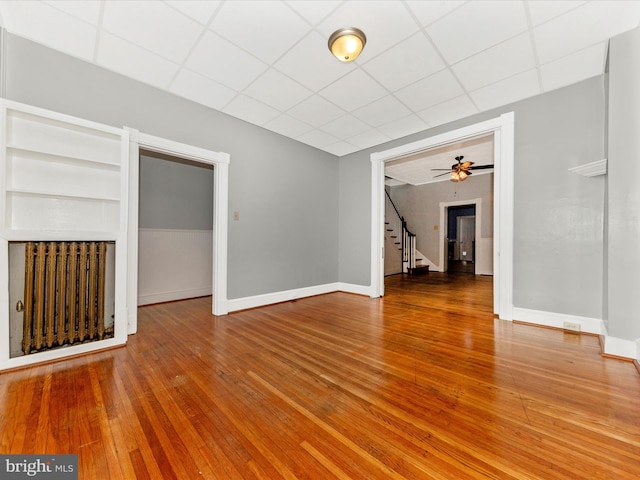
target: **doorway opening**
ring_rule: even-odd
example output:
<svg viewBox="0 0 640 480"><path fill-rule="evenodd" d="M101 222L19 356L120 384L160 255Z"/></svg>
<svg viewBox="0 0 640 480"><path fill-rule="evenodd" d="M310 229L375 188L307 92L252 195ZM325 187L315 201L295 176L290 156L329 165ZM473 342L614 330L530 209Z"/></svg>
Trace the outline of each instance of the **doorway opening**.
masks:
<svg viewBox="0 0 640 480"><path fill-rule="evenodd" d="M476 214L476 209L474 204L467 205L453 206L447 207L447 229L446 273L460 273L475 274L475 249L476 238L475 234Z"/></svg>
<svg viewBox="0 0 640 480"><path fill-rule="evenodd" d="M212 165L140 149L138 256L138 306L212 295L213 213L213 179L214 169Z"/></svg>
<svg viewBox="0 0 640 480"><path fill-rule="evenodd" d="M384 151L371 154L372 170L371 277L371 297L375 298L384 295L384 197L385 163L424 151L482 135L494 134L494 207L493 230L493 310L501 319L512 320L513 316L513 176L514 150L514 115L512 111L499 117Z"/></svg>

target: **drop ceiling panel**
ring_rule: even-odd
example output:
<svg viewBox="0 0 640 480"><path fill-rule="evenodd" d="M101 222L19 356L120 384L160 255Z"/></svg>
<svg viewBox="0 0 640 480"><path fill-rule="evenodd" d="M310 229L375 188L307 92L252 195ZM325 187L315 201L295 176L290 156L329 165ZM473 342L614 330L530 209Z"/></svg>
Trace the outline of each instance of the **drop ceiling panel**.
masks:
<svg viewBox="0 0 640 480"><path fill-rule="evenodd" d="M285 4L280 2L272 2L243 0L225 2L213 21L211 27L215 32L246 51L250 52L265 63L272 63L289 50L308 32L308 24Z"/></svg>
<svg viewBox="0 0 640 480"><path fill-rule="evenodd" d="M348 111L352 111L370 103L384 96L387 92L373 79L361 70L359 69L346 75L320 91L320 95L331 102Z"/></svg>
<svg viewBox="0 0 640 480"><path fill-rule="evenodd" d="M71 55L87 60L93 60L97 30L88 23L46 4L26 2L0 2L1 19L9 30L34 41Z"/></svg>
<svg viewBox="0 0 640 480"><path fill-rule="evenodd" d="M534 33L540 63L544 64L598 43L604 42L609 38L638 26L638 19L640 15L640 2L634 1L611 1L607 2L588 2L565 14L555 18L535 28Z"/></svg>
<svg viewBox="0 0 640 480"><path fill-rule="evenodd" d="M419 32L364 64L363 69L390 91L394 91L413 83L445 68L445 64L430 42L423 33Z"/></svg>
<svg viewBox="0 0 640 480"><path fill-rule="evenodd" d="M471 91L496 82L525 71L536 67L530 36L528 32L512 38L462 61L452 67L454 73L467 90Z"/></svg>
<svg viewBox="0 0 640 480"><path fill-rule="evenodd" d="M186 66L192 70L235 90L240 91L245 88L267 69L267 65L251 55L211 32L206 32L186 62Z"/></svg>
<svg viewBox="0 0 640 480"><path fill-rule="evenodd" d="M432 106L460 95L464 93L457 79L453 76L449 70L444 70L395 92L395 96L407 106L414 111L420 111Z"/></svg>
<svg viewBox="0 0 640 480"><path fill-rule="evenodd" d="M221 109L238 94L236 92L204 76L183 68L174 80L171 85L170 91L176 94L220 111Z"/></svg>
<svg viewBox="0 0 640 480"><path fill-rule="evenodd" d="M541 91L537 71L533 69L493 84L470 93L472 99L480 110L484 111L516 101L517 99L526 98L539 94Z"/></svg>
<svg viewBox="0 0 640 480"><path fill-rule="evenodd" d="M102 22L102 29L131 43L139 46L176 63L182 63L203 31L203 26L167 5L159 2L131 1L123 1L119 2L109 2L105 4Z"/></svg>
<svg viewBox="0 0 640 480"><path fill-rule="evenodd" d="M385 96L374 102L355 111L354 115L361 120L374 127L378 127L390 122L407 116L411 111L403 104L392 96Z"/></svg>
<svg viewBox="0 0 640 480"><path fill-rule="evenodd" d="M179 66L160 56L140 47L134 46L116 36L103 32L100 39L100 46L97 58L97 63L104 67L124 74L130 77L160 88L166 88L178 71ZM127 55L123 55L122 51L127 51Z"/></svg>
<svg viewBox="0 0 640 480"><path fill-rule="evenodd" d="M543 87L547 91L566 86L581 78L585 79L593 77L602 72L606 49L606 42L598 44L544 65L540 68Z"/></svg>
<svg viewBox="0 0 640 480"><path fill-rule="evenodd" d="M327 46L327 39L314 30L297 43L278 61L274 64L275 68L304 86L314 91L318 91L345 75L353 71L357 68L355 64L345 64L332 57Z"/></svg>
<svg viewBox="0 0 640 480"><path fill-rule="evenodd" d="M448 1L346 0L342 1L280 0L238 1L144 0L30 1L0 0L0 15L8 31L229 114L310 144L338 156L474 114L603 74L608 39L640 25L640 0L618 1ZM337 27L354 26L362 29L369 39L360 58L347 65L330 56L326 39Z"/></svg>
<svg viewBox="0 0 640 480"><path fill-rule="evenodd" d="M244 92L249 96L281 111L285 111L312 95L311 91L278 71L273 69L270 69L265 72L248 87Z"/></svg>
<svg viewBox="0 0 640 480"><path fill-rule="evenodd" d="M428 27L427 32L433 40L437 49L441 52L447 62L453 64L517 35L527 30L527 21L523 1L484 1L482 2L468 2Z"/></svg>

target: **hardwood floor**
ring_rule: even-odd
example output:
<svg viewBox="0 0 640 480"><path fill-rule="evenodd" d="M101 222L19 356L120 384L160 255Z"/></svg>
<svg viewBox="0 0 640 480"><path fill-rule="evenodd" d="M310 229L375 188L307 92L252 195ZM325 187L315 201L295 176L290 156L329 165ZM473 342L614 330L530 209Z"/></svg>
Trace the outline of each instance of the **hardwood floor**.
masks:
<svg viewBox="0 0 640 480"><path fill-rule="evenodd" d="M337 293L216 317L210 316L210 297L140 308L138 334L131 337L126 347L52 364L0 374L0 453L79 453L80 479L470 479L640 479L640 377L631 363L599 356L598 338L496 320L491 313L491 277L431 273L419 277L388 277L384 299Z"/></svg>

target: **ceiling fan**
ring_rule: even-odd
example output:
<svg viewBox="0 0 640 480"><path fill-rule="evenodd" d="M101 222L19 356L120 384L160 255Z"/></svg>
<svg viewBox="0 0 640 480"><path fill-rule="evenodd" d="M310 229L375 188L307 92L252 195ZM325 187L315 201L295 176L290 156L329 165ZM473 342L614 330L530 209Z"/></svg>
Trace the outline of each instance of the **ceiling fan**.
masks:
<svg viewBox="0 0 640 480"><path fill-rule="evenodd" d="M464 156L461 155L454 158L458 162L452 165L450 169L431 169L432 171L445 170L447 171L441 174L434 177L435 178L449 174L451 175L450 181L457 182L465 180L468 176L472 174L471 170L489 169L494 168L493 164L489 165L485 165L473 166L475 162L468 161L462 162Z"/></svg>

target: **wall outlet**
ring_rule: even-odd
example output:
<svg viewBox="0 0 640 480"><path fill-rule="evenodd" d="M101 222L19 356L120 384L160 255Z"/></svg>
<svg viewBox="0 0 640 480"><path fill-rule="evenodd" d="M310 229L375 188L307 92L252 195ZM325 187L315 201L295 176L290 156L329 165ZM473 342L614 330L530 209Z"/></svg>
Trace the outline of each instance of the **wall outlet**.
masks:
<svg viewBox="0 0 640 480"><path fill-rule="evenodd" d="M565 322L564 321L563 326L564 330L566 330L574 332L580 332L581 330L581 326L579 323Z"/></svg>

